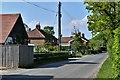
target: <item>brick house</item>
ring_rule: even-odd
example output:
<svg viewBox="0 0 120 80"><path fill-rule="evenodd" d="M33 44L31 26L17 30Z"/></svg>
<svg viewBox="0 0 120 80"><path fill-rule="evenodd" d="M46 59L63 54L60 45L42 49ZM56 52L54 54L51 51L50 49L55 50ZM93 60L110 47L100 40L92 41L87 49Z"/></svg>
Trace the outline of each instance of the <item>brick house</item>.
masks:
<svg viewBox="0 0 120 80"><path fill-rule="evenodd" d="M56 37L52 35L47 33L40 28L40 24L39 24L35 26L37 27L36 28L28 32L27 32L29 40L29 44L38 45L43 44L47 41L48 41L53 45L57 45L57 38Z"/></svg>
<svg viewBox="0 0 120 80"><path fill-rule="evenodd" d="M20 14L0 14L0 43L1 45L14 44L27 44L28 42L28 36L26 31L25 30L24 24L23 23L22 18Z"/></svg>

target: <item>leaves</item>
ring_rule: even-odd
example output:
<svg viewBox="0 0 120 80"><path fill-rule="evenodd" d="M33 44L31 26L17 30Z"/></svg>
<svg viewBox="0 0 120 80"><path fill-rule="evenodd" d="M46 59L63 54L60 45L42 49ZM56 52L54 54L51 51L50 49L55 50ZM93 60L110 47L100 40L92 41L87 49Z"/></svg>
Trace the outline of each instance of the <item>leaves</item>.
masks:
<svg viewBox="0 0 120 80"><path fill-rule="evenodd" d="M43 30L47 33L54 35L55 34L54 29L54 27L50 26L45 26Z"/></svg>
<svg viewBox="0 0 120 80"><path fill-rule="evenodd" d="M113 72L115 73L114 77L119 77L120 75L120 61L119 63L120 59L120 27L115 30L114 31L115 34L114 37L113 52L113 56L114 60L113 58L113 64L112 69L113 67Z"/></svg>
<svg viewBox="0 0 120 80"><path fill-rule="evenodd" d="M86 9L91 13L88 17L88 29L95 35L97 35L90 41L92 45L91 46L95 49L99 48L100 45L102 41L100 37L102 37L101 34L105 37L104 38L105 42L107 42L107 49L110 57L113 61L112 60L113 66L112 64L114 76L112 77L116 78L120 77L120 1L115 1L117 2L89 2L85 3L86 5Z"/></svg>

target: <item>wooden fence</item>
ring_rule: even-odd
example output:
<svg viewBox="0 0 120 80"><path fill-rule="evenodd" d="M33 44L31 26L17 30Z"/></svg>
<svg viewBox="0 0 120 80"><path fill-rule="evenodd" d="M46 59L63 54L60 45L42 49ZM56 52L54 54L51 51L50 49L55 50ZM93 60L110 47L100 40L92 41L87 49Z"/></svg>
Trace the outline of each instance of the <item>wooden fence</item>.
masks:
<svg viewBox="0 0 120 80"><path fill-rule="evenodd" d="M32 46L22 45L1 45L0 48L0 67L14 68L15 67L26 67L31 64L33 63L33 47Z"/></svg>

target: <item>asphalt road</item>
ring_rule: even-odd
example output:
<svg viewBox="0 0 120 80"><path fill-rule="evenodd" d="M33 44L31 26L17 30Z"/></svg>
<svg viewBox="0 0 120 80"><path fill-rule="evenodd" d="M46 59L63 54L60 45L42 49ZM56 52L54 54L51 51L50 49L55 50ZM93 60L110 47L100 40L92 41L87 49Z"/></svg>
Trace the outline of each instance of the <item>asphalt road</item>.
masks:
<svg viewBox="0 0 120 80"><path fill-rule="evenodd" d="M2 76L2 80L55 80L53 79L58 80L78 80L76 79L80 80L80 78L94 78L99 69L99 68L107 57L107 54L105 53L100 53L102 54L92 55L87 55L81 58L72 58L66 61L59 62L46 65L37 67L38 68L29 69L25 69L16 71L12 71L7 73Z"/></svg>

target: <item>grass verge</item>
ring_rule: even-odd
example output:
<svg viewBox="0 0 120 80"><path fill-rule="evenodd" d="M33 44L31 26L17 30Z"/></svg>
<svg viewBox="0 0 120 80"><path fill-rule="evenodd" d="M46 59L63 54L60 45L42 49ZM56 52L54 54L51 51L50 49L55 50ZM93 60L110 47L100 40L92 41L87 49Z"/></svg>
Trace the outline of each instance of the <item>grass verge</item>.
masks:
<svg viewBox="0 0 120 80"><path fill-rule="evenodd" d="M112 63L110 62L112 62L110 58L107 58L105 62L103 64L99 72L98 73L96 78L112 78Z"/></svg>

